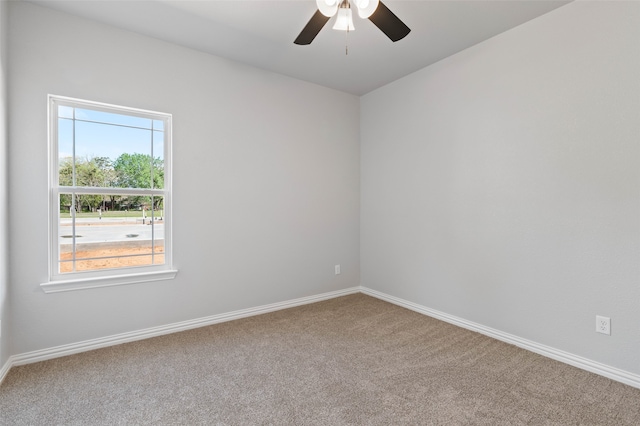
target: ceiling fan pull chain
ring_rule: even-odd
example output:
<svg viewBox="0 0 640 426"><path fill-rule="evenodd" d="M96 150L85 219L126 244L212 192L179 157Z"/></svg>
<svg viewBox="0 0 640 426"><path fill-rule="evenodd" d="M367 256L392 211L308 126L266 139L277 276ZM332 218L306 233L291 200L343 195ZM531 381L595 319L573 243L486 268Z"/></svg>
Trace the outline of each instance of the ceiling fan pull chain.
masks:
<svg viewBox="0 0 640 426"><path fill-rule="evenodd" d="M345 55L348 55L348 38L349 30L348 27L345 33Z"/></svg>

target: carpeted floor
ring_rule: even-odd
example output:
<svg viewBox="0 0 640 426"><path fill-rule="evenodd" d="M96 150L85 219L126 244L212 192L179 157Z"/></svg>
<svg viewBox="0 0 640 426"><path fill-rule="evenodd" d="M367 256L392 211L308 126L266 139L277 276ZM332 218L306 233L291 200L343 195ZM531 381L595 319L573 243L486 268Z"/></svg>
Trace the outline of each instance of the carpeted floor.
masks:
<svg viewBox="0 0 640 426"><path fill-rule="evenodd" d="M282 311L13 368L0 388L0 425L110 425L127 424L182 425L213 424L236 425L324 425L359 424L374 425L462 424L485 425L529 424L640 425L640 389L636 389L361 294L357 294Z"/></svg>

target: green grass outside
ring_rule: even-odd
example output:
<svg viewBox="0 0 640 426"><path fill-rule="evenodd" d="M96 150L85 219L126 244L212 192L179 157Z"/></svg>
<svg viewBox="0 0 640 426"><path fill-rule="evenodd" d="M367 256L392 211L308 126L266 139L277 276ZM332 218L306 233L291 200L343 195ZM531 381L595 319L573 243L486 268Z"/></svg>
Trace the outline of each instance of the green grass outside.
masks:
<svg viewBox="0 0 640 426"><path fill-rule="evenodd" d="M144 213L140 210L132 210L130 211L107 211L102 213L102 218L142 218ZM76 219L83 218L97 218L101 215L97 212L81 212L76 214ZM64 212L60 212L60 218L71 218L69 211ZM155 217L163 217L163 210L153 212ZM146 215L147 218L151 217L151 211L147 210Z"/></svg>

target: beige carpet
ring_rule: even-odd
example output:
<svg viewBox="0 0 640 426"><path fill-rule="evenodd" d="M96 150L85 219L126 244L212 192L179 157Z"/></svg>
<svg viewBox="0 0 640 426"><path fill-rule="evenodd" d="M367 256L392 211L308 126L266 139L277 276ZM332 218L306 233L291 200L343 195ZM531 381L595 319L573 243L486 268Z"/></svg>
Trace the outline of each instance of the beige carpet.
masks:
<svg viewBox="0 0 640 426"><path fill-rule="evenodd" d="M640 390L610 380L358 293L357 294L301 307L13 368L0 388L0 425L125 425L136 424L173 425L217 424L240 425L327 425L358 424L377 425L457 424L492 425L529 424L640 425Z"/></svg>

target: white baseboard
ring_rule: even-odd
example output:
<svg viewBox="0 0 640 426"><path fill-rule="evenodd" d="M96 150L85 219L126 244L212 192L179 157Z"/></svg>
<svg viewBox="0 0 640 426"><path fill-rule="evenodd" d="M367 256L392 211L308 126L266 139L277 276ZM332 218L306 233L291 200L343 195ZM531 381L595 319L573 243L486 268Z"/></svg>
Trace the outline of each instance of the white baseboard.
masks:
<svg viewBox="0 0 640 426"><path fill-rule="evenodd" d="M632 373L597 362L554 348L525 339L457 317L365 287L353 287L347 289L250 308L162 326L99 338L11 356L0 370L0 385L12 366L23 365L101 348L196 328L247 317L317 302L360 292L414 311L488 336L544 356L640 389L640 375Z"/></svg>
<svg viewBox="0 0 640 426"><path fill-rule="evenodd" d="M266 313L326 300L359 292L359 286L331 292L250 308L166 325L89 340L11 356L0 371L0 385L12 366L22 365L60 357L120 344L187 330Z"/></svg>
<svg viewBox="0 0 640 426"><path fill-rule="evenodd" d="M0 370L0 386L8 373L12 365L12 357L9 357L9 358L5 363Z"/></svg>
<svg viewBox="0 0 640 426"><path fill-rule="evenodd" d="M499 340L547 357L573 366L640 389L640 375L632 373L554 348L491 328L402 299L365 287L359 287L360 292L411 310L446 322Z"/></svg>

